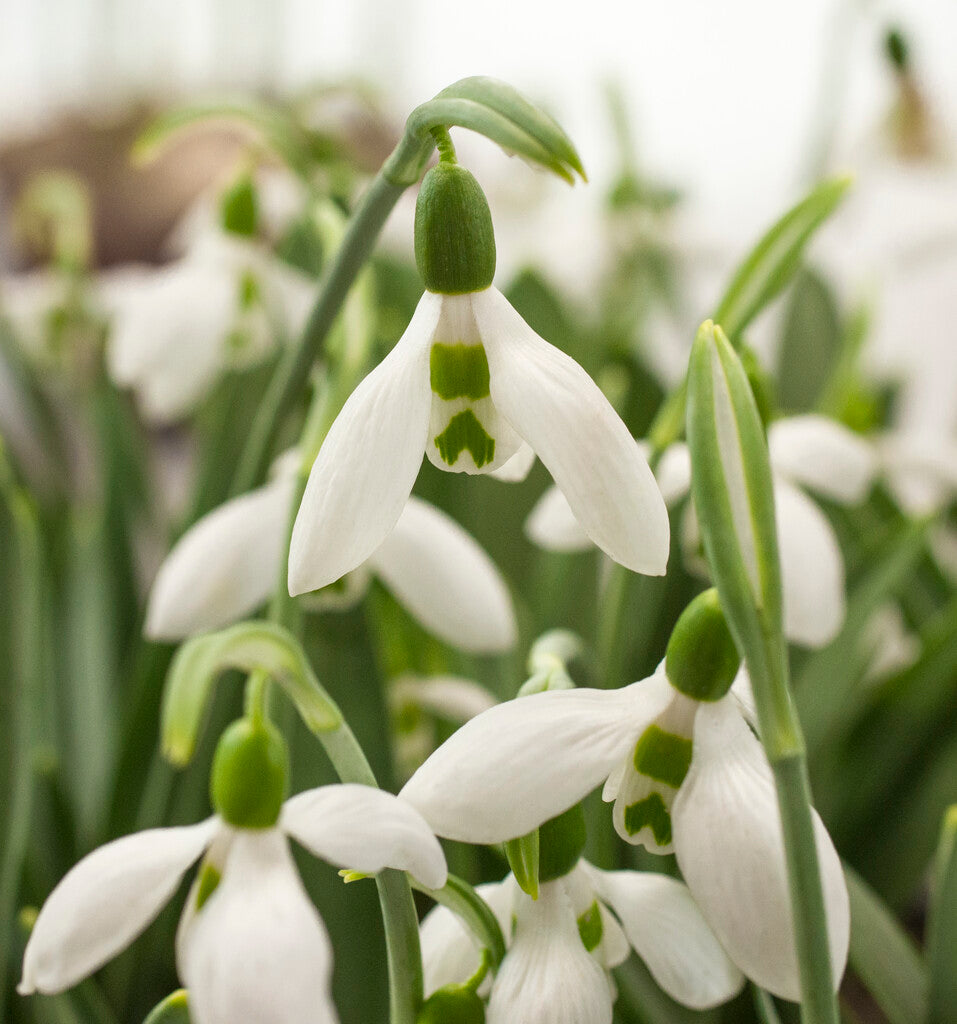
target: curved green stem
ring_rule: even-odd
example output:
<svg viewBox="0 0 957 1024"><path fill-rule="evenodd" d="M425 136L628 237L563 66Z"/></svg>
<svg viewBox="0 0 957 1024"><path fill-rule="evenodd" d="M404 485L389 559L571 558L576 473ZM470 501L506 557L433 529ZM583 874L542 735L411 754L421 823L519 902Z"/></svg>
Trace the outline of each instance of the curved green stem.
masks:
<svg viewBox="0 0 957 1024"><path fill-rule="evenodd" d="M497 969L506 954L506 944L498 921L488 905L469 883L458 877L450 874L444 887L440 890L432 890L413 882L414 888L451 910L464 920L481 943L489 952L492 970Z"/></svg>
<svg viewBox="0 0 957 1024"><path fill-rule="evenodd" d="M263 478L279 431L307 386L311 370L351 286L369 257L386 220L405 188L416 181L436 142L430 133L424 138L405 135L364 194L349 223L341 244L321 283L319 294L299 342L284 353L262 402L257 410L231 486L231 495L240 494L257 485Z"/></svg>

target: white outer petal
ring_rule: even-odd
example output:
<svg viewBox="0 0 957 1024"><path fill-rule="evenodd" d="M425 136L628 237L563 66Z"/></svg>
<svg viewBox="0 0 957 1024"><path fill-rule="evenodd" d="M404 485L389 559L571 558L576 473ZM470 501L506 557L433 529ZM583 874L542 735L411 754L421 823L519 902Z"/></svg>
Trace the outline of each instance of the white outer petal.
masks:
<svg viewBox="0 0 957 1024"><path fill-rule="evenodd" d="M446 883L447 869L441 846L418 811L391 794L372 787L354 784L324 786L301 793L285 801L280 822L281 828L315 855L336 865L373 875L387 867L407 871L428 888L439 889Z"/></svg>
<svg viewBox="0 0 957 1024"><path fill-rule="evenodd" d="M524 524L525 533L532 542L544 550L566 553L588 551L595 546L576 518L565 496L557 486L551 485L541 496L533 507Z"/></svg>
<svg viewBox="0 0 957 1024"><path fill-rule="evenodd" d="M776 478L774 483L776 521L782 577L784 626L786 636L793 642L812 647L821 647L831 641L840 630L845 617L844 566L838 541L827 518L817 505L801 491L781 478Z"/></svg>
<svg viewBox="0 0 957 1024"><path fill-rule="evenodd" d="M850 504L864 500L877 471L877 456L872 444L840 423L822 415L807 414L774 421L767 432L771 462L777 472L790 479L837 501Z"/></svg>
<svg viewBox="0 0 957 1024"><path fill-rule="evenodd" d="M473 653L500 653L513 648L517 638L517 627L510 593L496 565L470 534L443 511L426 502L411 496L392 531L369 559L369 564L402 604L425 628L453 646Z"/></svg>
<svg viewBox="0 0 957 1024"><path fill-rule="evenodd" d="M437 717L461 724L499 703L498 698L483 686L466 678L448 675L439 675L423 677L409 674L399 677L392 681L389 687L389 700L391 705L398 708L409 702Z"/></svg>
<svg viewBox="0 0 957 1024"><path fill-rule="evenodd" d="M235 622L261 605L274 590L283 555L294 482L286 473L265 486L224 503L199 520L176 543L161 566L152 587L146 615L145 635L156 640L177 640L198 633L215 630Z"/></svg>
<svg viewBox="0 0 957 1024"><path fill-rule="evenodd" d="M37 991L50 994L65 990L98 969L135 939L148 925L175 892L185 871L199 858L219 827L218 819L212 818L194 826L155 829L129 835L99 848L74 866L51 893L37 918L24 954L23 975L17 991L24 995Z"/></svg>
<svg viewBox="0 0 957 1024"><path fill-rule="evenodd" d="M497 705L465 724L416 771L399 795L418 809L438 835L473 843L496 843L520 836L567 809L602 782L624 756L648 722L665 707L674 691L660 674L620 690L575 689L540 693Z"/></svg>
<svg viewBox="0 0 957 1024"><path fill-rule="evenodd" d="M515 454L496 470L491 471L489 475L502 482L519 483L525 480L530 472L536 458L534 450L524 440Z"/></svg>
<svg viewBox="0 0 957 1024"><path fill-rule="evenodd" d="M577 519L595 543L616 561L635 571L653 575L665 573L670 539L667 511L653 475L632 436L595 383L574 360L536 335L495 288L474 294L473 307L489 363L491 396L494 404L538 454L565 495Z"/></svg>
<svg viewBox="0 0 957 1024"><path fill-rule="evenodd" d="M330 993L332 951L324 925L306 893L293 862L284 836L276 828L262 831L237 830L229 850L221 881L194 919L178 965L181 980L190 993L190 1013L194 1024L281 1024L335 1024L337 1017Z"/></svg>
<svg viewBox="0 0 957 1024"><path fill-rule="evenodd" d="M664 500L670 506L688 494L691 484L691 467L690 452L685 442L675 442L664 451L656 473Z"/></svg>
<svg viewBox="0 0 957 1024"><path fill-rule="evenodd" d="M910 433L897 432L884 435L879 442L879 450L890 487L902 508L916 516L934 512L951 500L957 491L957 442L941 433Z"/></svg>
<svg viewBox="0 0 957 1024"><path fill-rule="evenodd" d="M675 1000L693 1009L705 1009L719 1005L734 997L744 985L744 976L733 963L702 915L686 885L668 876L650 872L624 871L603 872L589 866L589 872L598 895L608 903L621 922L629 942L648 967L658 984Z"/></svg>
<svg viewBox="0 0 957 1024"><path fill-rule="evenodd" d="M736 964L752 981L784 999L799 1000L800 992L781 825L772 774L764 752L729 696L713 704L703 704L696 718L692 765L673 805L672 816L676 855L683 875L701 911ZM814 830L822 875L835 989L840 981L847 959L850 921L848 897L840 860L818 815L814 811Z"/></svg>
<svg viewBox="0 0 957 1024"><path fill-rule="evenodd" d="M429 348L441 311L441 297L425 291L404 335L385 359L358 386L343 407L328 434L313 465L292 535L289 566L289 590L296 595L330 584L365 561L379 547L400 516L420 468L427 434L431 403Z"/></svg>
<svg viewBox="0 0 957 1024"><path fill-rule="evenodd" d="M612 1017L612 999L605 972L596 959L586 951L581 941L573 908L562 880L542 884L537 902L525 897L516 899L517 922L514 941L495 978L487 1013L487 1024L610 1024Z"/></svg>

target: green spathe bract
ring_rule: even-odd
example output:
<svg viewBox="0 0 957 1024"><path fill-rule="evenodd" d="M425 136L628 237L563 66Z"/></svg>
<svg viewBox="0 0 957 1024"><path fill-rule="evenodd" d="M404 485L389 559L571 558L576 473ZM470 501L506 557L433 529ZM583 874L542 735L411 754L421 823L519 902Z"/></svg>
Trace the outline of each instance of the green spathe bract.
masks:
<svg viewBox="0 0 957 1024"><path fill-rule="evenodd" d="M666 657L666 674L672 686L688 696L701 701L713 701L721 698L728 692L740 665L740 657L724 616L717 590L712 588L696 597L682 613L669 640Z"/></svg>
<svg viewBox="0 0 957 1024"><path fill-rule="evenodd" d="M287 794L288 774L288 751L281 733L270 723L241 719L228 727L220 738L214 758L211 779L211 800L218 814L232 826L250 829L261 829L273 827L278 820L283 802Z"/></svg>
<svg viewBox="0 0 957 1024"><path fill-rule="evenodd" d="M430 291L445 294L461 294L484 290L490 286L494 276L496 257L494 234L489 207L482 189L472 174L457 164L441 162L426 174L418 196L415 219L415 252L416 262L426 288Z"/></svg>

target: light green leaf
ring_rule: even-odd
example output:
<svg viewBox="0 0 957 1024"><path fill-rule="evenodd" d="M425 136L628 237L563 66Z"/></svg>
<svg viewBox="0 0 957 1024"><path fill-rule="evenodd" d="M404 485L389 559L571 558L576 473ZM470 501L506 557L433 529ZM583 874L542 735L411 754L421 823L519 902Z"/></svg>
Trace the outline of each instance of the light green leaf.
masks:
<svg viewBox="0 0 957 1024"><path fill-rule="evenodd" d="M280 686L296 706L306 726L316 734L338 729L342 721L340 713L317 680L301 647L293 635L274 623L256 621L241 623L222 631L193 638L179 649L167 677L162 716L162 742L164 755L174 764L185 765L191 759L213 686L218 676L229 669L263 673Z"/></svg>
<svg viewBox="0 0 957 1024"><path fill-rule="evenodd" d="M846 863L845 874L850 902L851 916L850 963L891 1024L915 1024L924 1020L927 1012L928 980L927 970L919 951L882 900Z"/></svg>
<svg viewBox="0 0 957 1024"><path fill-rule="evenodd" d="M721 325L729 337L736 338L762 309L781 292L799 268L805 247L816 230L833 213L851 185L851 178L841 177L822 182L771 227L739 267L727 289L714 316L714 320Z"/></svg>
<svg viewBox="0 0 957 1024"><path fill-rule="evenodd" d="M951 805L945 815L935 862L931 901L928 919L927 950L930 981L928 1024L955 1024L957 1020L957 803Z"/></svg>

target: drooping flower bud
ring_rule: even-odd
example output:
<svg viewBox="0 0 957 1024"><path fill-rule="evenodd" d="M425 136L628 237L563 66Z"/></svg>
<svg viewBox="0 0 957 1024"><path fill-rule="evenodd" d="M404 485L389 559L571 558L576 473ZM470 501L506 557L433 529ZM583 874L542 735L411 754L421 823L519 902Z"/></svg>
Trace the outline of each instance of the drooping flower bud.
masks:
<svg viewBox="0 0 957 1024"><path fill-rule="evenodd" d="M219 740L213 762L211 778L211 797L214 808L225 821L236 827L251 829L265 829L276 825L288 787L288 752L285 741L277 729L269 723L240 719L229 726Z"/></svg>
<svg viewBox="0 0 957 1024"><path fill-rule="evenodd" d="M682 693L699 701L716 701L728 692L740 666L740 657L724 616L717 590L712 587L694 599L681 614L669 641L666 656L666 674L670 684Z"/></svg>
<svg viewBox="0 0 957 1024"><path fill-rule="evenodd" d="M494 277L496 254L494 234L489 206L479 183L469 171L457 164L443 161L431 169L424 178L418 196L415 219L415 254L417 267L428 291L445 294L461 294L482 291L490 286Z"/></svg>

